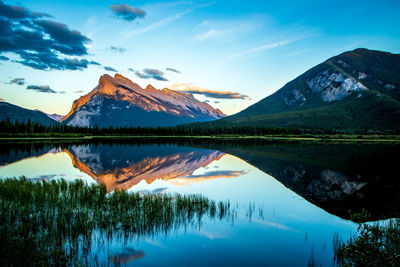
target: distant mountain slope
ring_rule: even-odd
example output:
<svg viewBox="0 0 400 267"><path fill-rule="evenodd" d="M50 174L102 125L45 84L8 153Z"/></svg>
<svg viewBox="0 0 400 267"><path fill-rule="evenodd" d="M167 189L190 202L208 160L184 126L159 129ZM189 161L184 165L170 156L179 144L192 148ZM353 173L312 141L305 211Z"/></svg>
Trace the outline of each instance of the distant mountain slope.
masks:
<svg viewBox="0 0 400 267"><path fill-rule="evenodd" d="M13 122L17 120L20 122L27 122L30 118L31 122L38 122L45 125L51 125L55 123L56 123L56 121L48 117L47 115L40 111L26 109L6 102L1 101L0 104L0 120L6 120L8 117L12 123Z"/></svg>
<svg viewBox="0 0 400 267"><path fill-rule="evenodd" d="M166 89L158 90L149 85L144 89L121 75L116 74L114 78L108 75L101 76L98 86L88 94L74 101L71 111L61 120L68 125L77 126L94 126L96 125L100 127L109 126L169 126L192 122L216 120L225 116L222 112L213 108L206 103L199 101L189 94L180 93L172 90Z"/></svg>
<svg viewBox="0 0 400 267"><path fill-rule="evenodd" d="M219 120L212 124L235 124L268 127L296 127L296 126L317 128L385 129L399 129L400 125L400 54L394 54L364 49L357 49L331 58L306 72L290 82L278 91L235 115Z"/></svg>
<svg viewBox="0 0 400 267"><path fill-rule="evenodd" d="M58 122L59 121L66 115L60 115L55 113L51 114L49 114L40 110L36 109L34 110L37 111L41 112L51 119Z"/></svg>

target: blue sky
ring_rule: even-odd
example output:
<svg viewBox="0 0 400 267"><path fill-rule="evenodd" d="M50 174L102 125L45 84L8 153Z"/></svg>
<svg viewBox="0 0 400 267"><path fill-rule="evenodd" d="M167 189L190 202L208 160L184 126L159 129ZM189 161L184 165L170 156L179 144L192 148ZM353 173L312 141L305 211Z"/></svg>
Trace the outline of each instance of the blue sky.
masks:
<svg viewBox="0 0 400 267"><path fill-rule="evenodd" d="M6 101L26 108L37 109L50 113L67 114L74 100L89 92L97 85L100 75L107 73L114 76L114 69L143 87L150 84L159 89L166 87L200 93L194 96L229 114L235 113L271 94L302 73L332 56L360 47L400 53L399 1L282 1L130 1L48 1L32 0L27 1L3 1L0 8L0 16L13 30L1 35L0 46L0 97ZM21 29L28 32L37 31L44 36L37 44L27 39L15 45L17 31ZM15 8L21 11L20 6L24 17L12 13ZM14 44L7 44L8 40L14 40Z"/></svg>

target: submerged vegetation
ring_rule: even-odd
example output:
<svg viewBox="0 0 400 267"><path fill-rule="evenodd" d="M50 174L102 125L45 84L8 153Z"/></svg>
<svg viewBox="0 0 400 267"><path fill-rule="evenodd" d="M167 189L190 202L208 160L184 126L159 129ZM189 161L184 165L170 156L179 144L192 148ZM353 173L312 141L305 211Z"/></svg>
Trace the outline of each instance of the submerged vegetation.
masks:
<svg viewBox="0 0 400 267"><path fill-rule="evenodd" d="M371 225L364 223L359 225L356 236L345 242L339 240L337 235L334 240L335 258L337 265L342 266L400 266L400 219L393 219L395 220L390 220L385 224L381 225L377 224Z"/></svg>
<svg viewBox="0 0 400 267"><path fill-rule="evenodd" d="M69 184L63 180L47 182L34 182L21 178L19 179L8 179L0 181L0 240L2 248L0 251L1 265L25 266L30 265L98 265L98 257L90 250L93 244L99 245L113 237L126 239L150 237L159 234L166 234L181 227L200 227L202 220L205 216L218 219L229 219L233 214L229 202L215 202L199 195L154 195L144 196L124 191L116 191L107 195L105 186L93 185L89 186L79 180Z"/></svg>

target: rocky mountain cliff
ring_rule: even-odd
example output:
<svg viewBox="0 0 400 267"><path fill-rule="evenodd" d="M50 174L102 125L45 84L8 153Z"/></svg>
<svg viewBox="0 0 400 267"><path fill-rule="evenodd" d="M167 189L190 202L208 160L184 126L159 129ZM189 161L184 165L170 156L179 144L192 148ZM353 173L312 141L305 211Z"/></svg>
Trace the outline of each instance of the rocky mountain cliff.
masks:
<svg viewBox="0 0 400 267"><path fill-rule="evenodd" d="M273 94L263 99L257 103L238 113L216 122L222 124L246 125L266 127L299 127L376 130L399 129L400 125L400 54L395 54L364 49L357 49L331 58L309 70L290 82Z"/></svg>
<svg viewBox="0 0 400 267"><path fill-rule="evenodd" d="M225 117L223 113L207 104L196 99L192 95L178 92L168 89L158 90L149 85L144 89L124 76L116 74L114 78L108 75L101 76L98 86L88 94L74 101L71 111L61 120L68 125L77 126L96 126L100 127L115 126L171 126L191 122L210 121Z"/></svg>

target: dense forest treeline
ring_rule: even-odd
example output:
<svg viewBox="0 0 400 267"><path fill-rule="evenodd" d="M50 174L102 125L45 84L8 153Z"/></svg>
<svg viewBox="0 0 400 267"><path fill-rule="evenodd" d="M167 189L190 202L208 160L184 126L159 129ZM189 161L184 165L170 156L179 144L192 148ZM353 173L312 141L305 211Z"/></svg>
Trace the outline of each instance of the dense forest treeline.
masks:
<svg viewBox="0 0 400 267"><path fill-rule="evenodd" d="M279 128L281 127L268 128L252 126L242 126L229 124L214 126L203 126L200 124L189 124L170 127L136 127L126 126L101 128L96 126L90 127L69 126L62 123L55 122L54 124L49 126L28 120L27 122L11 121L9 119L0 121L0 135L4 136L23 135L44 135L48 136L67 135L115 135L160 136L202 136L225 135L259 136L268 135L297 135L334 134L389 134L396 135L400 134L400 129L388 131L369 131L365 129L343 129L303 128L299 127L289 128Z"/></svg>

